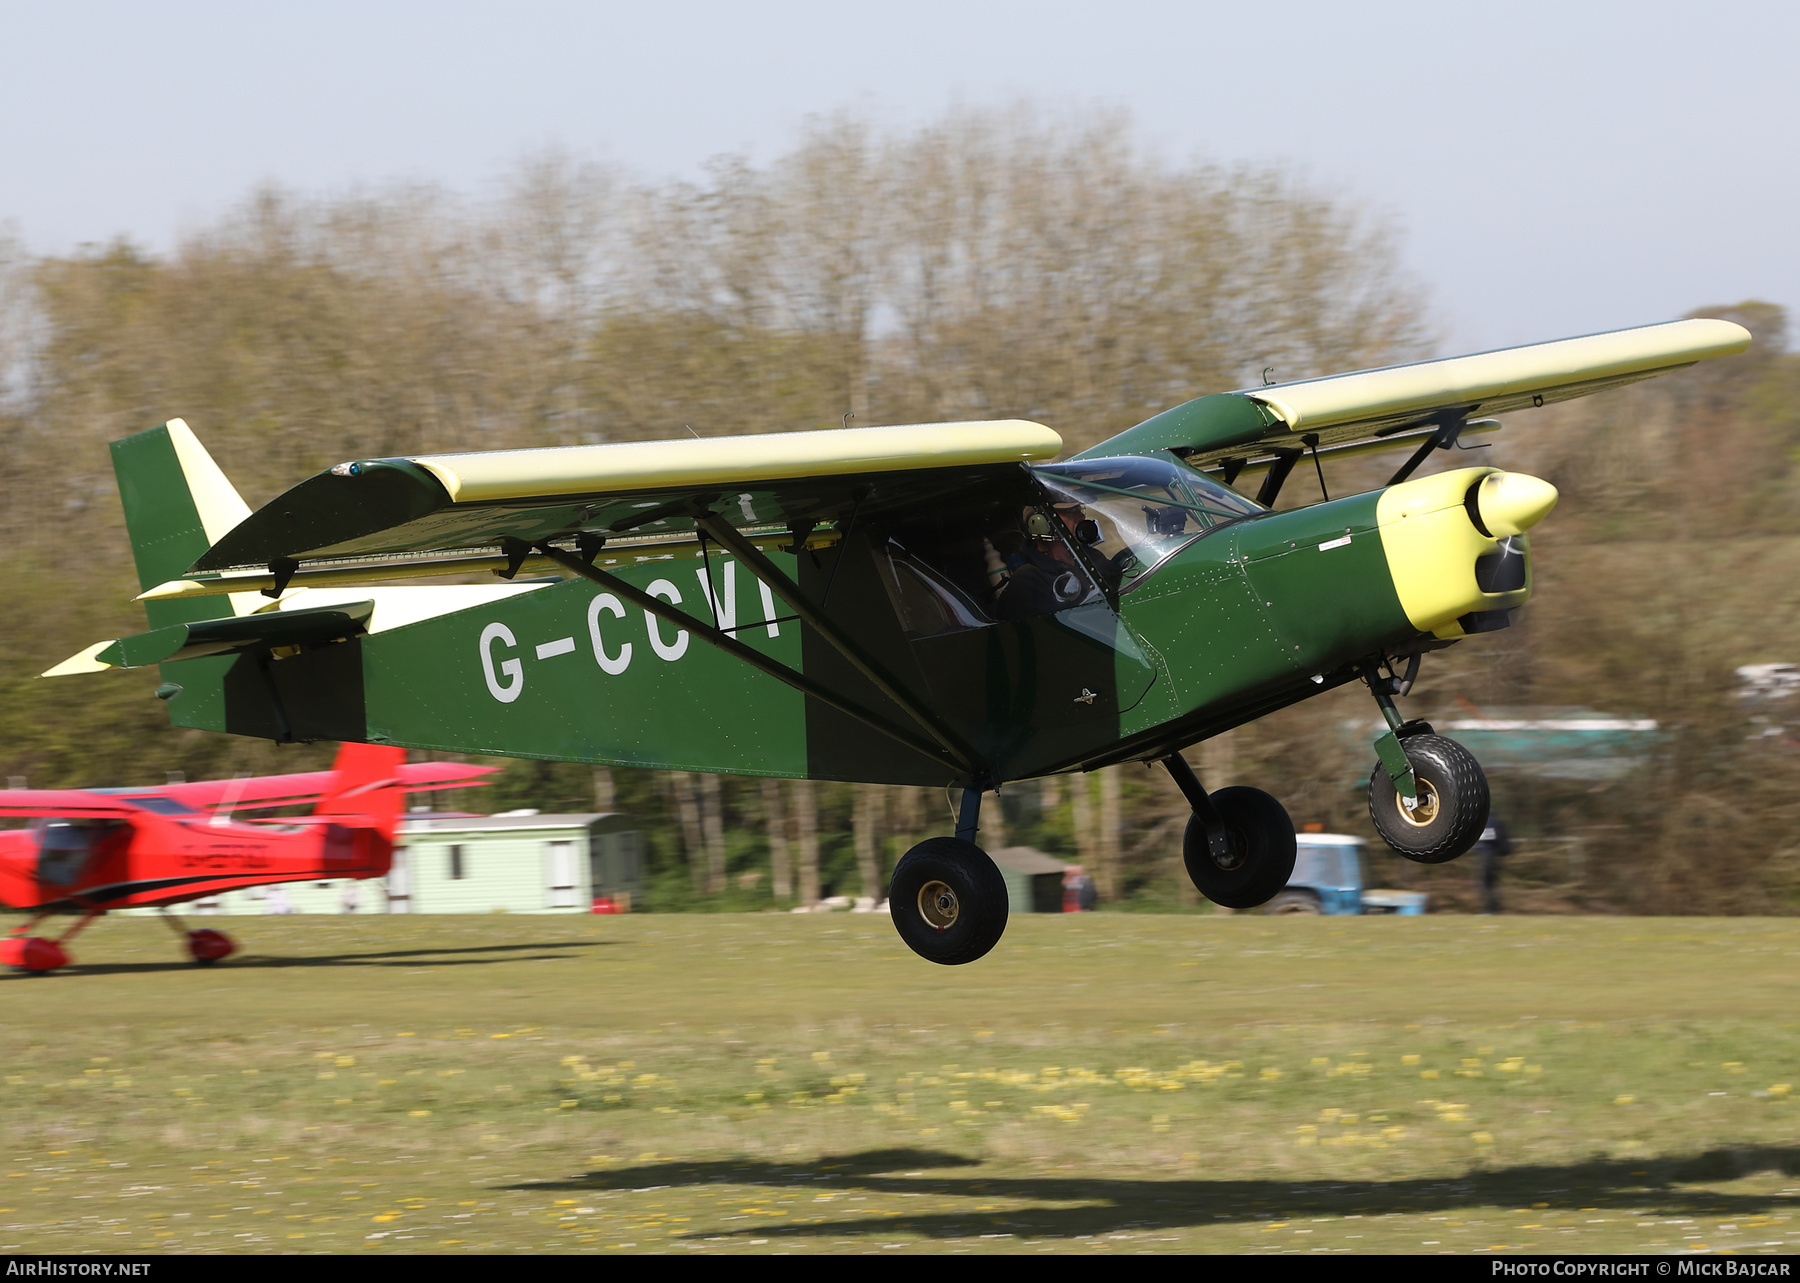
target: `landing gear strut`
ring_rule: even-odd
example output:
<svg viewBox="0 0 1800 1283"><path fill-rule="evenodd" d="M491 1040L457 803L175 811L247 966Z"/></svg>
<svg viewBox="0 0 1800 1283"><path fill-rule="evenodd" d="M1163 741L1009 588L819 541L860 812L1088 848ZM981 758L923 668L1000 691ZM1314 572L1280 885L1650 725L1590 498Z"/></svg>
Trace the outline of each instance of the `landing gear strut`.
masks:
<svg viewBox="0 0 1800 1283"><path fill-rule="evenodd" d="M1198 891L1222 907L1247 910L1265 903L1284 888L1295 869L1296 843L1292 821L1279 801L1264 791L1246 787L1231 787L1208 794L1184 758L1178 752L1161 759L1194 811L1183 839L1184 863Z"/></svg>
<svg viewBox="0 0 1800 1283"><path fill-rule="evenodd" d="M996 945L1004 932L1009 912L1009 900L1003 876L988 855L975 843L982 793L977 786L963 789L956 836L930 838L910 849L897 864L888 892L892 919L903 941L923 958L945 965L958 965L978 960Z"/></svg>

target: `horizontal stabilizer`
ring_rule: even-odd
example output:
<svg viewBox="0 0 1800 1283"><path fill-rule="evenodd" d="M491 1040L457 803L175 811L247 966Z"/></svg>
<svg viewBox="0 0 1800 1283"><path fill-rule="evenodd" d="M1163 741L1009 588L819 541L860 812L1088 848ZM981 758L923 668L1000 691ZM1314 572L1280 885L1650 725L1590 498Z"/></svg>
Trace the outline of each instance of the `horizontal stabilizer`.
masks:
<svg viewBox="0 0 1800 1283"><path fill-rule="evenodd" d="M265 809L317 802L339 785L337 770L332 770L243 779L193 782L138 791L170 796L200 811L222 807L238 811ZM426 762L401 765L391 774L408 793L484 786L483 777L497 772L497 767L447 762Z"/></svg>
<svg viewBox="0 0 1800 1283"><path fill-rule="evenodd" d="M268 648L321 644L359 634L373 610L374 602L339 603L327 608L285 610L172 625L117 640L94 652L93 660L102 666L136 668L176 660Z"/></svg>
<svg viewBox="0 0 1800 1283"><path fill-rule="evenodd" d="M114 666L98 659L98 655L117 644L116 640L108 640L92 644L76 654L40 674L44 678L106 671Z"/></svg>

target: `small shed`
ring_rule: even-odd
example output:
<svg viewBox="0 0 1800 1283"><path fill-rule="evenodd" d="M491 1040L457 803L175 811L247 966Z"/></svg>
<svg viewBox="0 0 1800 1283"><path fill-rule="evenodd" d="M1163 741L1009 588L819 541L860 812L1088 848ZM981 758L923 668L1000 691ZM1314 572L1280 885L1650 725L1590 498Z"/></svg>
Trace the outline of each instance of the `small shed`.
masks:
<svg viewBox="0 0 1800 1283"><path fill-rule="evenodd" d="M988 852L1006 882L1011 913L1032 912L1059 913L1063 911L1063 880L1065 863L1036 849L1028 847L1008 847Z"/></svg>
<svg viewBox="0 0 1800 1283"><path fill-rule="evenodd" d="M516 812L483 817L412 815L405 821L388 886L389 911L416 913L544 913L588 911L597 897L609 897L620 910L629 910L634 899L641 896L644 866L642 836L634 817L617 813L548 814Z"/></svg>

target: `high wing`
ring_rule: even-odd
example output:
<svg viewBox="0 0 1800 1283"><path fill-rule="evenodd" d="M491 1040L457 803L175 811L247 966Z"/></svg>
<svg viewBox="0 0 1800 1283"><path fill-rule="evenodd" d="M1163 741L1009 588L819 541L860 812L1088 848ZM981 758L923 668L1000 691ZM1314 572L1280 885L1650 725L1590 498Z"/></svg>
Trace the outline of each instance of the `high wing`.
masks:
<svg viewBox="0 0 1800 1283"><path fill-rule="evenodd" d="M47 790L17 789L0 791L0 817L125 818L175 811L203 813L218 809L252 810L317 802L332 791L338 772L324 771L265 777L103 790ZM408 763L397 768L393 780L408 793L482 786L482 778L500 768L446 762Z"/></svg>
<svg viewBox="0 0 1800 1283"><path fill-rule="evenodd" d="M127 800L97 793L78 790L9 789L0 793L0 817L18 818L35 817L125 819L145 816L151 809L136 805Z"/></svg>
<svg viewBox="0 0 1800 1283"><path fill-rule="evenodd" d="M1057 433L1029 421L1001 420L347 461L302 482L225 533L196 560L186 577L148 590L148 599L261 590L274 596L289 587L491 569L510 579L522 570L558 568L543 544L575 540L589 564L603 545L612 547L602 566L696 538L696 517L703 508L762 546L819 546L840 532L815 530L868 504L867 512L981 492L1022 462L1049 459L1062 449ZM1720 320L1683 321L1206 396L1171 409L1075 457L1080 459L1167 450L1232 481L1239 473L1277 467L1307 447L1334 454L1417 446L1420 454L1494 425L1474 417L1571 399L1745 349L1751 337L1742 327ZM310 618L297 609L156 630L97 652L96 665L138 666L171 658L311 641L332 631L355 632L366 606L340 602Z"/></svg>
<svg viewBox="0 0 1800 1283"><path fill-rule="evenodd" d="M1353 453L1418 444L1426 449L1465 429L1498 426L1476 423L1475 417L1546 405L1610 389L1716 357L1742 352L1752 341L1748 330L1724 320L1691 319L1480 353L1209 395L1173 408L1079 455L1083 458L1168 450L1198 466L1225 471L1227 479L1276 464L1279 451L1310 447L1325 453Z"/></svg>
<svg viewBox="0 0 1800 1283"><path fill-rule="evenodd" d="M866 498L876 504L903 495L909 503L946 488L978 490L997 471L1016 472L1019 462L1054 457L1063 445L1056 433L1034 422L1007 420L502 451L350 461L302 482L233 528L194 563L192 575L251 569L273 577L275 588L321 582L335 564L354 560L365 583L372 567L406 572L404 561L430 558L434 573L445 573L444 558L460 553L531 546L585 532L591 546L607 541L628 546L693 537L695 503L717 505L723 518L738 530L763 530L782 543L803 539L822 521L839 519ZM508 561L500 557L468 558L468 569L521 569L524 559ZM265 583L260 576L229 581L238 591ZM216 579L204 589L223 591Z"/></svg>

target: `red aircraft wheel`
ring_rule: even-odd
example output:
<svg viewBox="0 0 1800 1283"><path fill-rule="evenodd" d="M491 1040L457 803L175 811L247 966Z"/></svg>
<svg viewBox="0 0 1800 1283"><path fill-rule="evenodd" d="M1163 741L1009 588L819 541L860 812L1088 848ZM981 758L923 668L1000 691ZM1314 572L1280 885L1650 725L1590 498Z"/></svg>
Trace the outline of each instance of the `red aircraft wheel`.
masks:
<svg viewBox="0 0 1800 1283"><path fill-rule="evenodd" d="M0 941L0 965L8 966L16 972L30 974L43 974L68 965L69 959L64 949L54 941L36 937L11 937Z"/></svg>
<svg viewBox="0 0 1800 1283"><path fill-rule="evenodd" d="M187 940L188 948L195 963L202 966L211 965L235 952L237 947L234 941L224 933L210 929L196 929L188 933Z"/></svg>

